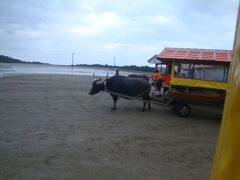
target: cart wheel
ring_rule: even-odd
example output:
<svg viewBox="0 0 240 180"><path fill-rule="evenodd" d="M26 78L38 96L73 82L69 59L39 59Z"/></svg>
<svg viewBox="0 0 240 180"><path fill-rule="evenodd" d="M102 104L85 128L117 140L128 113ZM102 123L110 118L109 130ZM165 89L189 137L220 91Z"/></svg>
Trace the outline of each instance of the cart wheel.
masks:
<svg viewBox="0 0 240 180"><path fill-rule="evenodd" d="M189 117L191 113L191 109L189 105L185 104L180 104L177 108L177 112L180 117Z"/></svg>

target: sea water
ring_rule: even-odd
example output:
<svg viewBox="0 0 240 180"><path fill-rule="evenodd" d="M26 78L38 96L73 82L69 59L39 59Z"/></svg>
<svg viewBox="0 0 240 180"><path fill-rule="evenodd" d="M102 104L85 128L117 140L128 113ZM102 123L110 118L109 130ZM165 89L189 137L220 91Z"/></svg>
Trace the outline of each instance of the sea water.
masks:
<svg viewBox="0 0 240 180"><path fill-rule="evenodd" d="M0 63L0 77L3 76L15 75L24 74L53 74L74 75L87 75L87 76L95 74L97 76L106 76L108 72L109 77L115 74L117 68L113 68L91 67L73 66L59 65L36 64L30 64L10 63ZM138 73L129 71L121 70L120 70L119 74L123 75L127 75L135 73L136 74L140 74Z"/></svg>

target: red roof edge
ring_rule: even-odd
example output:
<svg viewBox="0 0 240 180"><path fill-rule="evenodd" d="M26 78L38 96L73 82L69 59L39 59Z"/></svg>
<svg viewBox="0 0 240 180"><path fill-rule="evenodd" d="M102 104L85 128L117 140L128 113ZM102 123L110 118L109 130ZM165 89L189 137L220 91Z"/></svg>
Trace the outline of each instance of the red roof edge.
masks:
<svg viewBox="0 0 240 180"><path fill-rule="evenodd" d="M160 60L165 60L169 59L182 60L203 61L207 61L224 62L231 62L232 52L231 50L227 50L209 49L204 49L186 48L171 48L165 47L165 49L159 54L157 58Z"/></svg>

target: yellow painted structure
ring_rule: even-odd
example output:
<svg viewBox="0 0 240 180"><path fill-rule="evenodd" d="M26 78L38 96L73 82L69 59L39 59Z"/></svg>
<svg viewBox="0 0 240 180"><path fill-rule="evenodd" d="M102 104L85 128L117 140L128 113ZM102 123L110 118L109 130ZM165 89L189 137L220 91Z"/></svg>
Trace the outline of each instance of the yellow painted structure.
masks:
<svg viewBox="0 0 240 180"><path fill-rule="evenodd" d="M238 16L236 29L235 36L234 48L233 53L233 59L230 64L229 83L229 87L227 91L223 116L216 150L210 178L212 180L240 180L240 20L239 22L240 15L238 10Z"/></svg>
<svg viewBox="0 0 240 180"><path fill-rule="evenodd" d="M174 77L174 62L172 62L171 75L171 79L170 84L172 85L176 85L192 87L209 88L213 89L217 89L226 90L228 86L228 84L223 82L219 82L203 80L190 79L186 78L178 78Z"/></svg>
<svg viewBox="0 0 240 180"><path fill-rule="evenodd" d="M203 80L199 80L183 78L175 78L171 79L171 85L177 85L193 87L199 87L206 88L217 89L226 90L227 88L227 83L221 82L209 81Z"/></svg>

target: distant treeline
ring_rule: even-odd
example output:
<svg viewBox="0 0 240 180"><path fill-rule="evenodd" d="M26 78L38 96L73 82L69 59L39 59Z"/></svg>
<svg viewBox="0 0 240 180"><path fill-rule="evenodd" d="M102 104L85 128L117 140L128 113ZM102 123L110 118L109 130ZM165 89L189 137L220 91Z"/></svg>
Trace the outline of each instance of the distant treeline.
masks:
<svg viewBox="0 0 240 180"><path fill-rule="evenodd" d="M36 64L46 64L44 63L43 63L35 61L30 62L24 61L7 56L1 55L0 56L0 63L21 63Z"/></svg>
<svg viewBox="0 0 240 180"><path fill-rule="evenodd" d="M154 68L153 67L145 66L138 66L134 65L128 66L127 65L123 66L115 66L104 64L106 65L96 64L89 65L87 64L78 64L77 66L93 67L103 67L110 68L114 68L129 70L139 71L146 72L153 72L154 70Z"/></svg>
<svg viewBox="0 0 240 180"><path fill-rule="evenodd" d="M105 65L97 64L91 64L93 65L85 64L79 64L76 66L93 67L102 67L109 68L113 68L117 69L116 68L124 70L129 70L145 72L153 72L154 70L154 68L153 67L145 66L138 66L134 65L128 66L127 65L123 66L114 66L106 64ZM0 63L17 63L34 64L46 64L48 63L43 63L35 61L30 62L26 61L24 61L7 56L1 55L0 56Z"/></svg>

